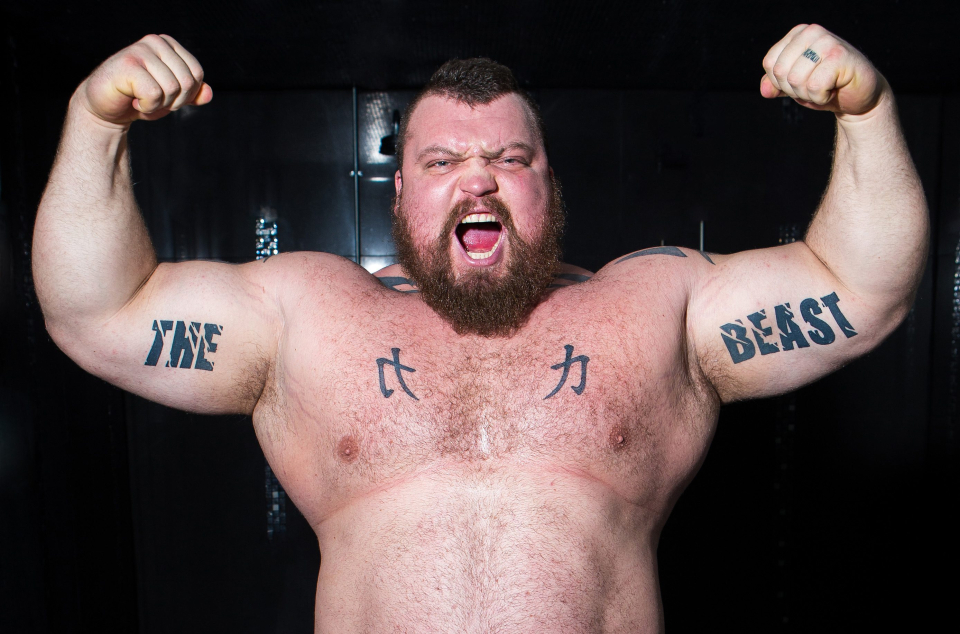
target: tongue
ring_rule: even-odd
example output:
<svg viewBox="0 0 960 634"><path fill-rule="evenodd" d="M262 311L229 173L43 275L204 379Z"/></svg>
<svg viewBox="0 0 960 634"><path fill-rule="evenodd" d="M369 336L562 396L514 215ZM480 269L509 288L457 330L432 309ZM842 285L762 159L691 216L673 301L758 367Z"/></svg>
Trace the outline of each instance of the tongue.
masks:
<svg viewBox="0 0 960 634"><path fill-rule="evenodd" d="M467 251L484 253L491 251L496 244L500 234L500 228L475 228L471 227L466 230L462 237L462 241Z"/></svg>

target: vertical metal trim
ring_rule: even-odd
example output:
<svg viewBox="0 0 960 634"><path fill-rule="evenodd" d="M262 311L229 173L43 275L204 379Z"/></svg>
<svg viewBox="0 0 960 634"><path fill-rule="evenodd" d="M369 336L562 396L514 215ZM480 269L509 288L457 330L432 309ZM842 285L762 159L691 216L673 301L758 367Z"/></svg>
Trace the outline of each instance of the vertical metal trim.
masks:
<svg viewBox="0 0 960 634"><path fill-rule="evenodd" d="M356 85L352 90L353 124L353 167L352 174L354 182L354 205L355 227L355 242L356 264L361 265L361 245L360 222L359 181L361 175L359 168L359 139L358 116L358 99Z"/></svg>
<svg viewBox="0 0 960 634"><path fill-rule="evenodd" d="M286 493L264 456L264 475L266 504L267 536L269 542L285 534L286 526ZM266 218L273 214L272 210L263 207L261 211L264 215L257 219L255 230L256 239L255 246L256 259L261 260L279 253L277 222Z"/></svg>
<svg viewBox="0 0 960 634"><path fill-rule="evenodd" d="M953 455L958 414L958 371L960 365L960 242L958 242L955 252L954 269L951 293L950 361L949 365L948 408L948 416L946 432L947 450Z"/></svg>

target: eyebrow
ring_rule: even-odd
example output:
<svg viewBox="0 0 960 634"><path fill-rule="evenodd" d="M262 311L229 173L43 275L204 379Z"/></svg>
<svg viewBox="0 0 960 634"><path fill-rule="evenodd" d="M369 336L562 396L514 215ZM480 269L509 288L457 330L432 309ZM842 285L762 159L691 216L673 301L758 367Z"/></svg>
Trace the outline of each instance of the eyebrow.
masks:
<svg viewBox="0 0 960 634"><path fill-rule="evenodd" d="M485 158L494 159L501 157L508 151L519 150L533 154L535 149L528 144L517 141L506 144L494 152L486 152L482 154ZM425 157L429 155L437 155L448 156L456 158L463 158L465 154L457 152L451 148L439 145L431 145L421 151L417 158L418 163Z"/></svg>

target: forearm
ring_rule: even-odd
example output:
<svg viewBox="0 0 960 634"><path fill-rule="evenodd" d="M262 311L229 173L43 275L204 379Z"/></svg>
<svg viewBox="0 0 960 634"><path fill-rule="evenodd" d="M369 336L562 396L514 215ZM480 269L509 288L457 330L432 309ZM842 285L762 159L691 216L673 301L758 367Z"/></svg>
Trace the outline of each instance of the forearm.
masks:
<svg viewBox="0 0 960 634"><path fill-rule="evenodd" d="M133 195L127 146L127 126L106 123L91 115L79 102L76 93L70 103L59 150L38 211L33 247L34 278L39 299L49 326L58 329L72 329L108 319L128 301L156 267L155 253Z"/></svg>
<svg viewBox="0 0 960 634"><path fill-rule="evenodd" d="M830 183L805 238L809 247L848 290L881 311L902 315L908 310L925 265L928 239L928 212L923 190L901 131L892 94L887 87L885 96L871 111L859 116L842 115L838 117L834 163Z"/></svg>

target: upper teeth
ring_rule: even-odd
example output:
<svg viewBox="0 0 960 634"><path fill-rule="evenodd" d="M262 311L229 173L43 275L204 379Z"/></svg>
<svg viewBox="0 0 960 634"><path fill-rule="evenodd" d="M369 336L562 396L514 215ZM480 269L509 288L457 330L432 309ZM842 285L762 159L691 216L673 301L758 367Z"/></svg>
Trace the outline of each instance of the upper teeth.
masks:
<svg viewBox="0 0 960 634"><path fill-rule="evenodd" d="M476 213L468 215L461 220L461 224L472 223L496 222L496 218L492 214L486 213Z"/></svg>

